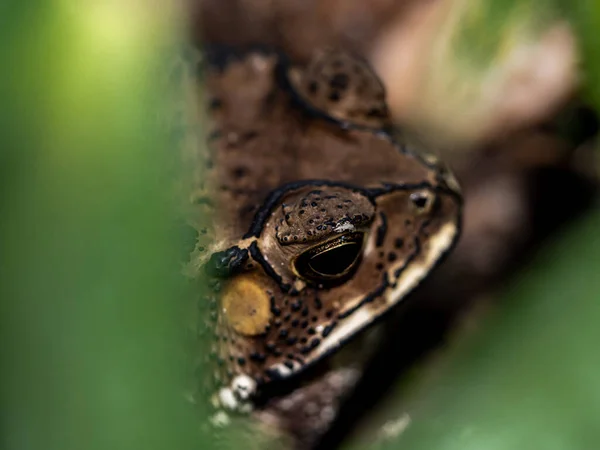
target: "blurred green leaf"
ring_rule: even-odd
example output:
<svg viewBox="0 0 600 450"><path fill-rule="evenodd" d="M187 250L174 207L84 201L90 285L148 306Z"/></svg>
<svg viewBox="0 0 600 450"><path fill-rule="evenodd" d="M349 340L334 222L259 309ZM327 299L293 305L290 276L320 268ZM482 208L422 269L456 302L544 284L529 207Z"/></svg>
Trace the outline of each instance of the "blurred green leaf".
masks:
<svg viewBox="0 0 600 450"><path fill-rule="evenodd" d="M450 3L449 14L454 16L447 26L450 32L447 46L452 47L452 57L456 59L457 64L464 64L467 73L471 71L487 71L505 63L517 47L535 40L553 23L557 16L555 0L497 0L493 1L483 0L458 0Z"/></svg>
<svg viewBox="0 0 600 450"><path fill-rule="evenodd" d="M579 38L580 48L582 55L582 60L583 81L585 89L596 106L600 108L600 59L597 54L600 48L600 37L598 30L600 27L600 3L596 0L586 0L570 1L564 0L562 3L565 11L572 21Z"/></svg>
<svg viewBox="0 0 600 450"><path fill-rule="evenodd" d="M161 76L173 36L174 16L167 2L156 8L133 1L85 2L57 1L6 2L1 6L0 53L2 64L0 131L2 137L0 219L1 266L2 400L3 446L9 449L186 449L195 444L192 417L183 398L183 368L179 354L181 333L179 312L183 292L178 271L178 236L173 230L175 210L170 200L171 183L163 169L175 163L170 143L156 125L157 112L165 108L168 94L161 86Z"/></svg>

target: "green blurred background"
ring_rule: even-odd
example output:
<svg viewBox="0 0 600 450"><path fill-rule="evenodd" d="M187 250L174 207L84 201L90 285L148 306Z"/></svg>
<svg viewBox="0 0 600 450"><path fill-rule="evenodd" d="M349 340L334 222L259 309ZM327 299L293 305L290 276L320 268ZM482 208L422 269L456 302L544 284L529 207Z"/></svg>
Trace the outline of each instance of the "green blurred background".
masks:
<svg viewBox="0 0 600 450"><path fill-rule="evenodd" d="M177 225L177 206L170 195L178 156L172 139L155 126L158 112L167 108L175 94L163 83L164 65L183 36L180 11L166 3L142 6L134 1L81 2L60 0L16 2L7 0L0 5L0 73L1 199L0 236L2 264L0 273L2 353L2 447L7 449L161 449L212 448L212 443L200 431L198 412L190 408L184 398L187 365L180 343L184 336L179 315L190 291L180 275L180 249L184 239ZM596 422L600 412L600 353L597 348L600 337L600 215L597 208L551 238L531 264L504 285L502 307L472 334L455 342L434 375L415 382L407 401L417 411L404 435L380 445L386 448L491 450L508 449L595 449L600 438ZM580 39L586 96L600 106L600 3L592 0L560 4L559 11L573 23ZM490 32L485 14L469 30L469 35ZM492 0L495 8L513 8L514 2ZM529 6L548 4L531 0Z"/></svg>

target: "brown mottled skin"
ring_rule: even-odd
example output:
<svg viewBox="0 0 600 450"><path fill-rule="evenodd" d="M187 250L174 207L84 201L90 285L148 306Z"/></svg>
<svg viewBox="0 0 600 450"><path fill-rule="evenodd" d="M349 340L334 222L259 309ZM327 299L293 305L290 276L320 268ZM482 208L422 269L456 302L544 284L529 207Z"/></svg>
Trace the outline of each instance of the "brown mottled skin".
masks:
<svg viewBox="0 0 600 450"><path fill-rule="evenodd" d="M206 271L212 278L213 291L202 300L211 304L212 312L205 322L215 337L210 350L214 366L213 404L226 409L240 409L273 381L303 373L307 367L329 355L404 298L452 247L459 233L460 211L460 192L453 178L435 159L415 152L395 140L390 124L383 86L363 60L339 51L318 51L308 67L294 67L277 53L249 52L238 54L217 52L209 57L203 77L206 98L198 97L209 109L208 153L198 156L193 193L191 221L199 231L199 240L190 260L190 272Z"/></svg>

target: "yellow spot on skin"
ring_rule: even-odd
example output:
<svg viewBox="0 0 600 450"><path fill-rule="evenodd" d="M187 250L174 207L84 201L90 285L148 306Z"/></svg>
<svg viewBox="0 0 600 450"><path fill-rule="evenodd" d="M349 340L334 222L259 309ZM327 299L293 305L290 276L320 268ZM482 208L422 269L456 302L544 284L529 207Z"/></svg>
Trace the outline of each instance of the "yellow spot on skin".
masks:
<svg viewBox="0 0 600 450"><path fill-rule="evenodd" d="M254 336L265 332L266 328L270 321L270 301L268 295L254 277L247 276L236 278L227 284L222 299L223 312L231 327L237 332L243 335L250 336Z"/></svg>

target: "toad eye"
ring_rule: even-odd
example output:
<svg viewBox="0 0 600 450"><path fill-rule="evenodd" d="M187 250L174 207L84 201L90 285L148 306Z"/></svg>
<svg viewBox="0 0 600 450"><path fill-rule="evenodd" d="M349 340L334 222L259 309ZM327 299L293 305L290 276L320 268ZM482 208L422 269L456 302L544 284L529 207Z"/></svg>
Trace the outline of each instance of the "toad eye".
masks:
<svg viewBox="0 0 600 450"><path fill-rule="evenodd" d="M410 200L411 206L415 214L425 214L430 212L435 202L436 198L431 192L427 190L420 191L414 192L409 196Z"/></svg>
<svg viewBox="0 0 600 450"><path fill-rule="evenodd" d="M358 265L363 246L364 233L352 233L344 235L312 248L306 251L296 258L294 262L294 269L297 275L309 281L313 281L321 283L331 281L341 281L352 274Z"/></svg>

